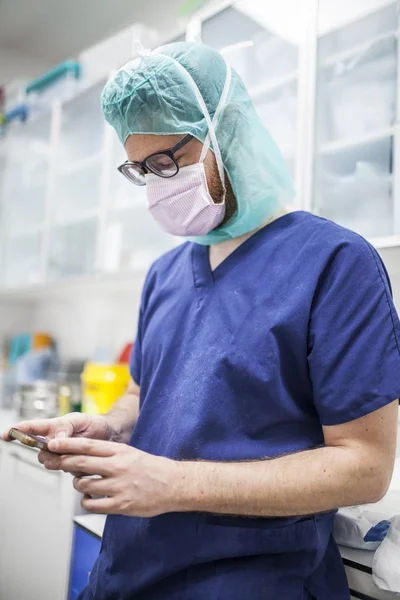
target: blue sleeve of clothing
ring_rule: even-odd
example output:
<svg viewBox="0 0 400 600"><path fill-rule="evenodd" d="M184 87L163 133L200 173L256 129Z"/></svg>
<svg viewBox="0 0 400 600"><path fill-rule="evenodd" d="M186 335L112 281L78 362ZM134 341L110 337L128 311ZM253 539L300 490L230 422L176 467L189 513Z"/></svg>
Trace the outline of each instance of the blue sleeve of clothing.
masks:
<svg viewBox="0 0 400 600"><path fill-rule="evenodd" d="M142 331L142 308L141 306L139 314L137 333L133 346L130 358L130 373L133 380L140 387L141 365L141 353Z"/></svg>
<svg viewBox="0 0 400 600"><path fill-rule="evenodd" d="M355 235L339 245L331 255L319 280L313 299L309 324L308 358L314 403L322 424L327 426L344 423L359 418L380 408L400 397L400 323L392 300L390 284L386 271L376 251L362 238Z"/></svg>
<svg viewBox="0 0 400 600"><path fill-rule="evenodd" d="M138 323L137 332L130 358L130 362L129 364L131 377L136 384L140 387L142 359L142 351L143 325L145 310L149 297L154 285L156 277L154 276L155 270L155 266L159 261L158 259L150 268L146 277L142 292Z"/></svg>

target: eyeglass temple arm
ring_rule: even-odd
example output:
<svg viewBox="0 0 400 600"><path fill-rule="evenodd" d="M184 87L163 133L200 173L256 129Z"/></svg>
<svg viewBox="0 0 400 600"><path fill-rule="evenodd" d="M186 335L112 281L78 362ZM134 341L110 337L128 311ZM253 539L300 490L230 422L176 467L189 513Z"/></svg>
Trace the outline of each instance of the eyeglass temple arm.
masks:
<svg viewBox="0 0 400 600"><path fill-rule="evenodd" d="M176 152L189 142L194 137L190 134L186 134L172 149L171 147L171 152L174 153Z"/></svg>
<svg viewBox="0 0 400 600"><path fill-rule="evenodd" d="M192 134L187 134L174 146L169 150L173 153L175 153L176 152L189 142L194 136L190 135ZM121 171L122 167L128 163L130 163L129 159L127 159L123 164L116 168L120 171ZM140 162L136 163L144 167L144 163L138 163Z"/></svg>

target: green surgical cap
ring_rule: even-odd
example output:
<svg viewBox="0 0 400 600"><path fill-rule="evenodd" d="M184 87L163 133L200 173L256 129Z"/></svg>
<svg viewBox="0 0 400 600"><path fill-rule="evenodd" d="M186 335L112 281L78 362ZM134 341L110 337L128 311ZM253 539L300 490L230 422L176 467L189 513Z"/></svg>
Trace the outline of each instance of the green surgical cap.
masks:
<svg viewBox="0 0 400 600"><path fill-rule="evenodd" d="M203 143L208 133L208 126L189 75L198 87L212 119L220 100L227 74L227 64L220 53L204 44L180 42L165 45L150 53L146 53L122 67L106 84L101 99L106 120L113 126L123 145L130 134L154 134L161 135L190 133ZM220 114L216 128L216 135L224 167L232 186L238 205L235 215L224 225L203 236L192 239L196 242L207 245L238 237L259 227L291 201L294 196L293 185L281 152L257 114L246 88L238 74L232 68L232 79L226 102ZM179 62L183 69L174 62Z"/></svg>

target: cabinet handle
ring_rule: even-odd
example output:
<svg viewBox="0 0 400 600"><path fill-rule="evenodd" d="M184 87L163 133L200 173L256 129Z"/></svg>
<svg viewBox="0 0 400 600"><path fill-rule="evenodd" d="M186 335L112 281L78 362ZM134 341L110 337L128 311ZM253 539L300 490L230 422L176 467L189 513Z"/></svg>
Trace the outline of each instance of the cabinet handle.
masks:
<svg viewBox="0 0 400 600"><path fill-rule="evenodd" d="M38 464L39 463L32 462L19 455L18 453L14 452L10 452L10 456L16 459L21 462L22 462L28 465L41 470L42 472L43 468L42 465ZM48 473L54 475L58 476L60 475L60 471L55 471L47 470Z"/></svg>

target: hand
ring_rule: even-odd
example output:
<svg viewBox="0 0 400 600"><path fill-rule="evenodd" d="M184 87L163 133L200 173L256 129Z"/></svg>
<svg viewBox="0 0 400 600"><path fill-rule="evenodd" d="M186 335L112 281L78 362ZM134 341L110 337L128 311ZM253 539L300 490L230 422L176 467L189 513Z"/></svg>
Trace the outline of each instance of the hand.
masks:
<svg viewBox="0 0 400 600"><path fill-rule="evenodd" d="M62 417L50 419L37 420L20 422L15 425L15 428L25 433L42 436L51 439L55 438L82 437L104 440L111 440L117 438L117 433L111 426L106 417L99 415L92 415L81 413L71 413ZM43 450L41 450L38 457L40 463L46 464L46 460L51 457L51 453ZM7 441L11 441L8 431L3 434L3 438ZM78 471L74 475L81 476Z"/></svg>
<svg viewBox="0 0 400 600"><path fill-rule="evenodd" d="M180 478L180 463L169 459L148 454L125 444L84 439L61 439L49 442L50 453L43 462L46 468L87 475L100 475L100 479L94 479L75 477L74 482L75 489L84 495L81 503L83 508L90 512L104 514L117 514L129 516L150 517L175 511L175 485ZM92 495L104 497L93 499Z"/></svg>
<svg viewBox="0 0 400 600"><path fill-rule="evenodd" d="M106 417L99 415L92 415L80 413L72 413L58 418L19 422L14 427L27 434L39 435L51 439L55 438L76 437L83 437L104 440L111 440L117 438L117 433L110 425ZM3 435L4 441L11 441L8 430Z"/></svg>

